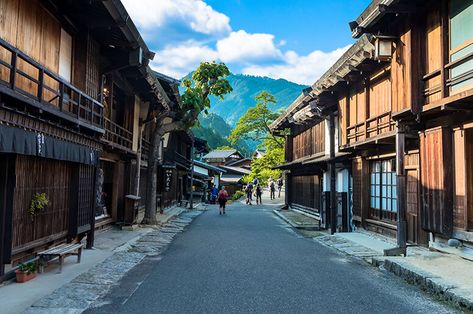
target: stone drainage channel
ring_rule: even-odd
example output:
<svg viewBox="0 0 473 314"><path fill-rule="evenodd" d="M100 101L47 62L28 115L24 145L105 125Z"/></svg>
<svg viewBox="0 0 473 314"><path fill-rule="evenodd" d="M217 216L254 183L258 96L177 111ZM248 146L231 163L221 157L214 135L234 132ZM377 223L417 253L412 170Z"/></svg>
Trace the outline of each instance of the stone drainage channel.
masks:
<svg viewBox="0 0 473 314"><path fill-rule="evenodd" d="M93 307L99 306L104 303L100 300L105 297L113 288L117 286L121 279L136 266L142 263L147 257L156 259L165 251L175 236L183 231L196 217L200 215L204 211L198 210L184 212L176 218L142 236L138 239L121 247L118 251L104 261L78 276L70 282L57 289L50 295L43 298L35 303L24 312L27 313L81 313L86 310Z"/></svg>

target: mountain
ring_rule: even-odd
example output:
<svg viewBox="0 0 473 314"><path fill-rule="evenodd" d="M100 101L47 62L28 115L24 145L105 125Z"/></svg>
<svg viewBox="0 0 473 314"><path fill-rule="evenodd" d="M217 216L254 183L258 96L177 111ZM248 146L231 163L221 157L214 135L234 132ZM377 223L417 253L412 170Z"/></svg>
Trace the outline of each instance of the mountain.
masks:
<svg viewBox="0 0 473 314"><path fill-rule="evenodd" d="M232 129L236 124L240 117L246 113L248 109L255 106L255 98L261 91L265 90L275 96L277 103L270 105L270 109L276 111L287 108L300 94L302 90L308 86L301 85L282 79L273 79L266 77L261 77L238 74L232 74L226 77L234 90L229 94L225 95L224 100L212 96L210 97L211 105L208 115L201 115L199 118L200 125L193 129L194 135L206 140L212 150L220 146L228 146L230 144L226 138L230 134ZM245 155L250 155L260 143L255 141L248 140L238 142L234 147ZM190 78L192 74L185 76Z"/></svg>
<svg viewBox="0 0 473 314"><path fill-rule="evenodd" d="M261 77L238 74L230 74L227 78L233 89L233 92L225 96L224 101L215 97L211 97L211 108L209 111L222 117L229 125L233 127L241 116L245 114L247 110L255 105L255 96L264 90L275 96L277 103L269 107L275 111L287 108L297 97L306 86L297 84L283 79L273 79L266 77Z"/></svg>
<svg viewBox="0 0 473 314"><path fill-rule="evenodd" d="M194 135L207 141L210 148L215 149L222 146L230 146L230 142L226 139L231 134L232 127L227 124L223 118L216 114L210 113L207 115L201 115L199 118L199 125L192 129ZM250 156L254 149L248 145L245 141L238 141L234 147L244 155L246 156Z"/></svg>

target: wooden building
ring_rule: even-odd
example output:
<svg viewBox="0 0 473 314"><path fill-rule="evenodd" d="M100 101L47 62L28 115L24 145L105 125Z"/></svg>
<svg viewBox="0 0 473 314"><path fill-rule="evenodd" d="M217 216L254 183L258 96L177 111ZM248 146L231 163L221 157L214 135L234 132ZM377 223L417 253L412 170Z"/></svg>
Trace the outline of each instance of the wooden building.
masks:
<svg viewBox="0 0 473 314"><path fill-rule="evenodd" d="M87 245L92 247L96 216L110 216L115 222L123 218L123 197L134 190L131 168L138 151L140 121L151 103L157 106L166 106L166 92L148 66L153 54L146 46L120 1L3 0L0 5L0 280L20 261L33 257L38 250L66 241L80 240L87 235ZM43 193L49 203L42 209L31 209L32 200Z"/></svg>
<svg viewBox="0 0 473 314"><path fill-rule="evenodd" d="M471 140L473 93L473 0L441 0L433 3L428 1L395 1L385 5L376 0L351 24L354 38L367 32L388 35L392 40L392 45L387 46L394 50L392 59L393 79L393 91L392 100L397 112L393 117L397 122L400 133L397 149L400 155L412 147L416 153L406 158L398 171L405 176L406 193L402 202L406 209L403 219L407 221L407 239L422 238L425 244L426 237L425 232L430 234L430 245L444 250L447 239L454 238L464 242L463 253L472 252L471 245L473 241L473 216L472 195L473 178L469 155L473 144ZM422 231L417 232L408 226L414 219ZM417 170L412 170L415 163Z"/></svg>
<svg viewBox="0 0 473 314"><path fill-rule="evenodd" d="M327 162L326 169L335 166L335 172L330 172L330 191L339 191L338 176L333 175L339 169L346 169L348 177L349 224L398 238L398 248L386 254L404 252L407 243L432 246L445 249L447 240L453 238L464 242L462 254L471 251L473 215L470 188L473 184L468 158L471 148L470 131L472 127L473 81L473 0L414 1L398 0L389 1L373 0L357 20L349 23L357 42L313 85L304 91L278 120L271 126L276 130L289 128L291 132L287 142L285 169L291 169L289 178L299 171L304 173L324 171L306 165L314 154L322 154L320 143L324 131L316 129L324 117L334 115L334 125L338 125L329 147L331 157L336 157L337 152L350 154L350 162ZM316 181L307 175L297 179L302 183L289 181L289 204L294 203L294 197L305 207L314 208L320 197L316 191L294 192L290 187ZM338 207L333 198L329 203L333 207Z"/></svg>

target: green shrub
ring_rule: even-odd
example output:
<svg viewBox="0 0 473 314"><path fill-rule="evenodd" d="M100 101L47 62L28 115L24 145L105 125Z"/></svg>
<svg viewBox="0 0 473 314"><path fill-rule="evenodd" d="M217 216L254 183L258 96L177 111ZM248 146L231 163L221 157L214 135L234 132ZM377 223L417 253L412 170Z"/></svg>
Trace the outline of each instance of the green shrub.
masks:
<svg viewBox="0 0 473 314"><path fill-rule="evenodd" d="M37 267L37 263L35 262L30 262L26 263L20 263L18 267L18 270L27 274L33 273L36 271Z"/></svg>
<svg viewBox="0 0 473 314"><path fill-rule="evenodd" d="M239 190L237 191L233 194L232 199L236 201L237 200L241 198L241 197L245 195L246 194L242 191Z"/></svg>

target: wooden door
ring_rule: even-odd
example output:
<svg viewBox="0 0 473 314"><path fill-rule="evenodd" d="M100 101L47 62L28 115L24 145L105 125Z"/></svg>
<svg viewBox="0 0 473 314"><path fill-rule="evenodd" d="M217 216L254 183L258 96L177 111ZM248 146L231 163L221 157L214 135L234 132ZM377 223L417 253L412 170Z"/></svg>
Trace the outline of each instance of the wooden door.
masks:
<svg viewBox="0 0 473 314"><path fill-rule="evenodd" d="M407 191L406 196L407 200L406 204L407 206L406 210L407 226L407 238L408 242L416 244L418 242L419 218L419 202L418 169L412 170L406 170L407 182Z"/></svg>

